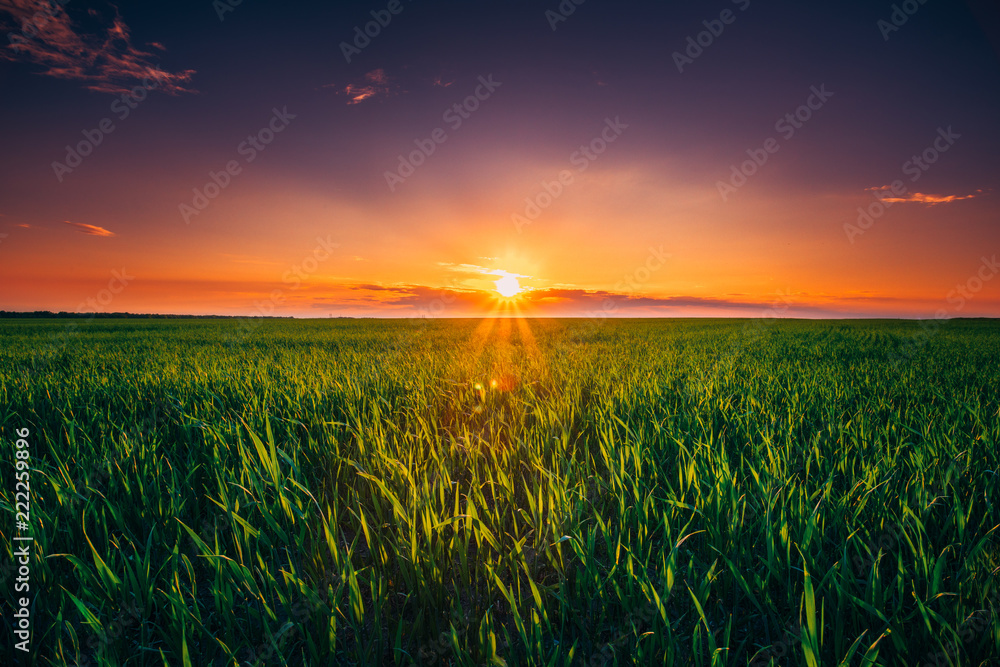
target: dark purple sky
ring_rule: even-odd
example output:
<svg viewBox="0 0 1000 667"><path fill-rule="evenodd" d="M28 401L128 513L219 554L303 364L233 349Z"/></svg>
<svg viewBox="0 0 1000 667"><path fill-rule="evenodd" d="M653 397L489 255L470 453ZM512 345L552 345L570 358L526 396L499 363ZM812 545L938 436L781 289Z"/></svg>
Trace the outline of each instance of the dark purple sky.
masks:
<svg viewBox="0 0 1000 667"><path fill-rule="evenodd" d="M410 2L389 3L243 2L220 15L221 2L122 3L2 1L0 134L0 310L80 310L124 270L129 277L99 309L149 312L329 314L414 315L444 297L446 315L487 313L499 277L517 277L523 311L540 315L582 314L614 305L612 315L753 315L779 301L798 315L1000 316L1000 287L988 266L1000 243L997 196L1000 104L997 9L985 2L910 2L907 16L880 2L801 3L749 0L706 2ZM347 61L343 47L374 13L392 19ZM421 146L434 147L411 172L399 164ZM141 101L121 99L145 80L156 85ZM66 150L100 139L79 161ZM927 151L934 161L923 168L911 160Z"/></svg>

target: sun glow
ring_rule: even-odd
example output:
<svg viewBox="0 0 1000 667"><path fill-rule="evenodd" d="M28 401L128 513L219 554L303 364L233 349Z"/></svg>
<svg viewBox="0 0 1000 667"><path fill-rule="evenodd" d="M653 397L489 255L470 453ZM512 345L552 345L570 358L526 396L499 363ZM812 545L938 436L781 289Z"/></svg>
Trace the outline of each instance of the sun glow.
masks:
<svg viewBox="0 0 1000 667"><path fill-rule="evenodd" d="M496 290L502 297L511 298L524 291L515 275L506 274L495 281Z"/></svg>

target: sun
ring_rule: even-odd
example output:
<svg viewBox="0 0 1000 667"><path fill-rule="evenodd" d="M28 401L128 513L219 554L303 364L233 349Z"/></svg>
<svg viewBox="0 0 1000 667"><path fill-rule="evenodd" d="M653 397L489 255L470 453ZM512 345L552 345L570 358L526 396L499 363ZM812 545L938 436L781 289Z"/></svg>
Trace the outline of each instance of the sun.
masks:
<svg viewBox="0 0 1000 667"><path fill-rule="evenodd" d="M523 291L516 276L507 274L509 275L504 275L495 281L496 290L502 297L511 298Z"/></svg>

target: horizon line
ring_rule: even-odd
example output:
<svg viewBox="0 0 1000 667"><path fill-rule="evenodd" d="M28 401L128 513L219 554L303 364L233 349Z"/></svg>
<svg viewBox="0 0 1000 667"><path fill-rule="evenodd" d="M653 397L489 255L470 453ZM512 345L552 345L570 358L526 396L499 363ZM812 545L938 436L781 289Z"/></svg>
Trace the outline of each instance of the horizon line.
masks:
<svg viewBox="0 0 1000 667"><path fill-rule="evenodd" d="M768 317L760 316L708 316L690 315L660 316L630 316L554 315L534 316L485 314L480 316L469 315L428 317L424 316L356 316L344 315L321 317L308 317L264 315L239 315L172 313L134 313L126 311L100 312L52 311L45 310L33 311L8 311L0 309L0 319L126 319L131 318L154 319L160 318L183 319L239 319L272 320L326 321L334 319L373 320L452 320L513 319L538 320L755 320L822 321L913 321L1000 320L1000 316L918 317L868 316L850 316L844 317L822 316L809 317L781 316Z"/></svg>

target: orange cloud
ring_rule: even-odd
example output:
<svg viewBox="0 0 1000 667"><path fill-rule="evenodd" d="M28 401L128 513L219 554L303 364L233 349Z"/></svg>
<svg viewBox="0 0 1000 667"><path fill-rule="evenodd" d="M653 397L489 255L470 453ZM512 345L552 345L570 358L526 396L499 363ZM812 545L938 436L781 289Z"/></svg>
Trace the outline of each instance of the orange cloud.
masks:
<svg viewBox="0 0 1000 667"><path fill-rule="evenodd" d="M89 90L116 94L125 93L140 84L159 89L171 95L193 91L187 87L195 71L190 70L174 73L164 71L150 61L151 53L136 49L131 43L129 29L117 13L103 35L85 35L78 33L66 11L59 4L38 0L8 0L0 5L0 13L7 13L16 24L2 26L10 31L9 43L0 53L0 58L11 61L27 61L45 67L43 74L58 78L86 82ZM152 43L152 47L162 49L162 44ZM96 11L91 9L90 14L96 16Z"/></svg>
<svg viewBox="0 0 1000 667"><path fill-rule="evenodd" d="M365 74L364 84L349 84L337 93L348 95L348 105L353 105L380 95L388 96L394 93L394 87L384 69L377 69ZM324 87L336 88L336 84L328 84Z"/></svg>
<svg viewBox="0 0 1000 667"><path fill-rule="evenodd" d="M101 227L87 224L68 221L64 221L65 223L74 227L80 232L85 234L106 237L111 237L116 235L114 233Z"/></svg>
<svg viewBox="0 0 1000 667"><path fill-rule="evenodd" d="M899 197L882 198L881 200L886 203L922 203L932 205L957 201L975 198L983 194L982 190L977 190L975 193L963 196L957 195L941 195L927 194L918 192ZM867 188L868 191L887 191L891 189L890 185L877 187Z"/></svg>

